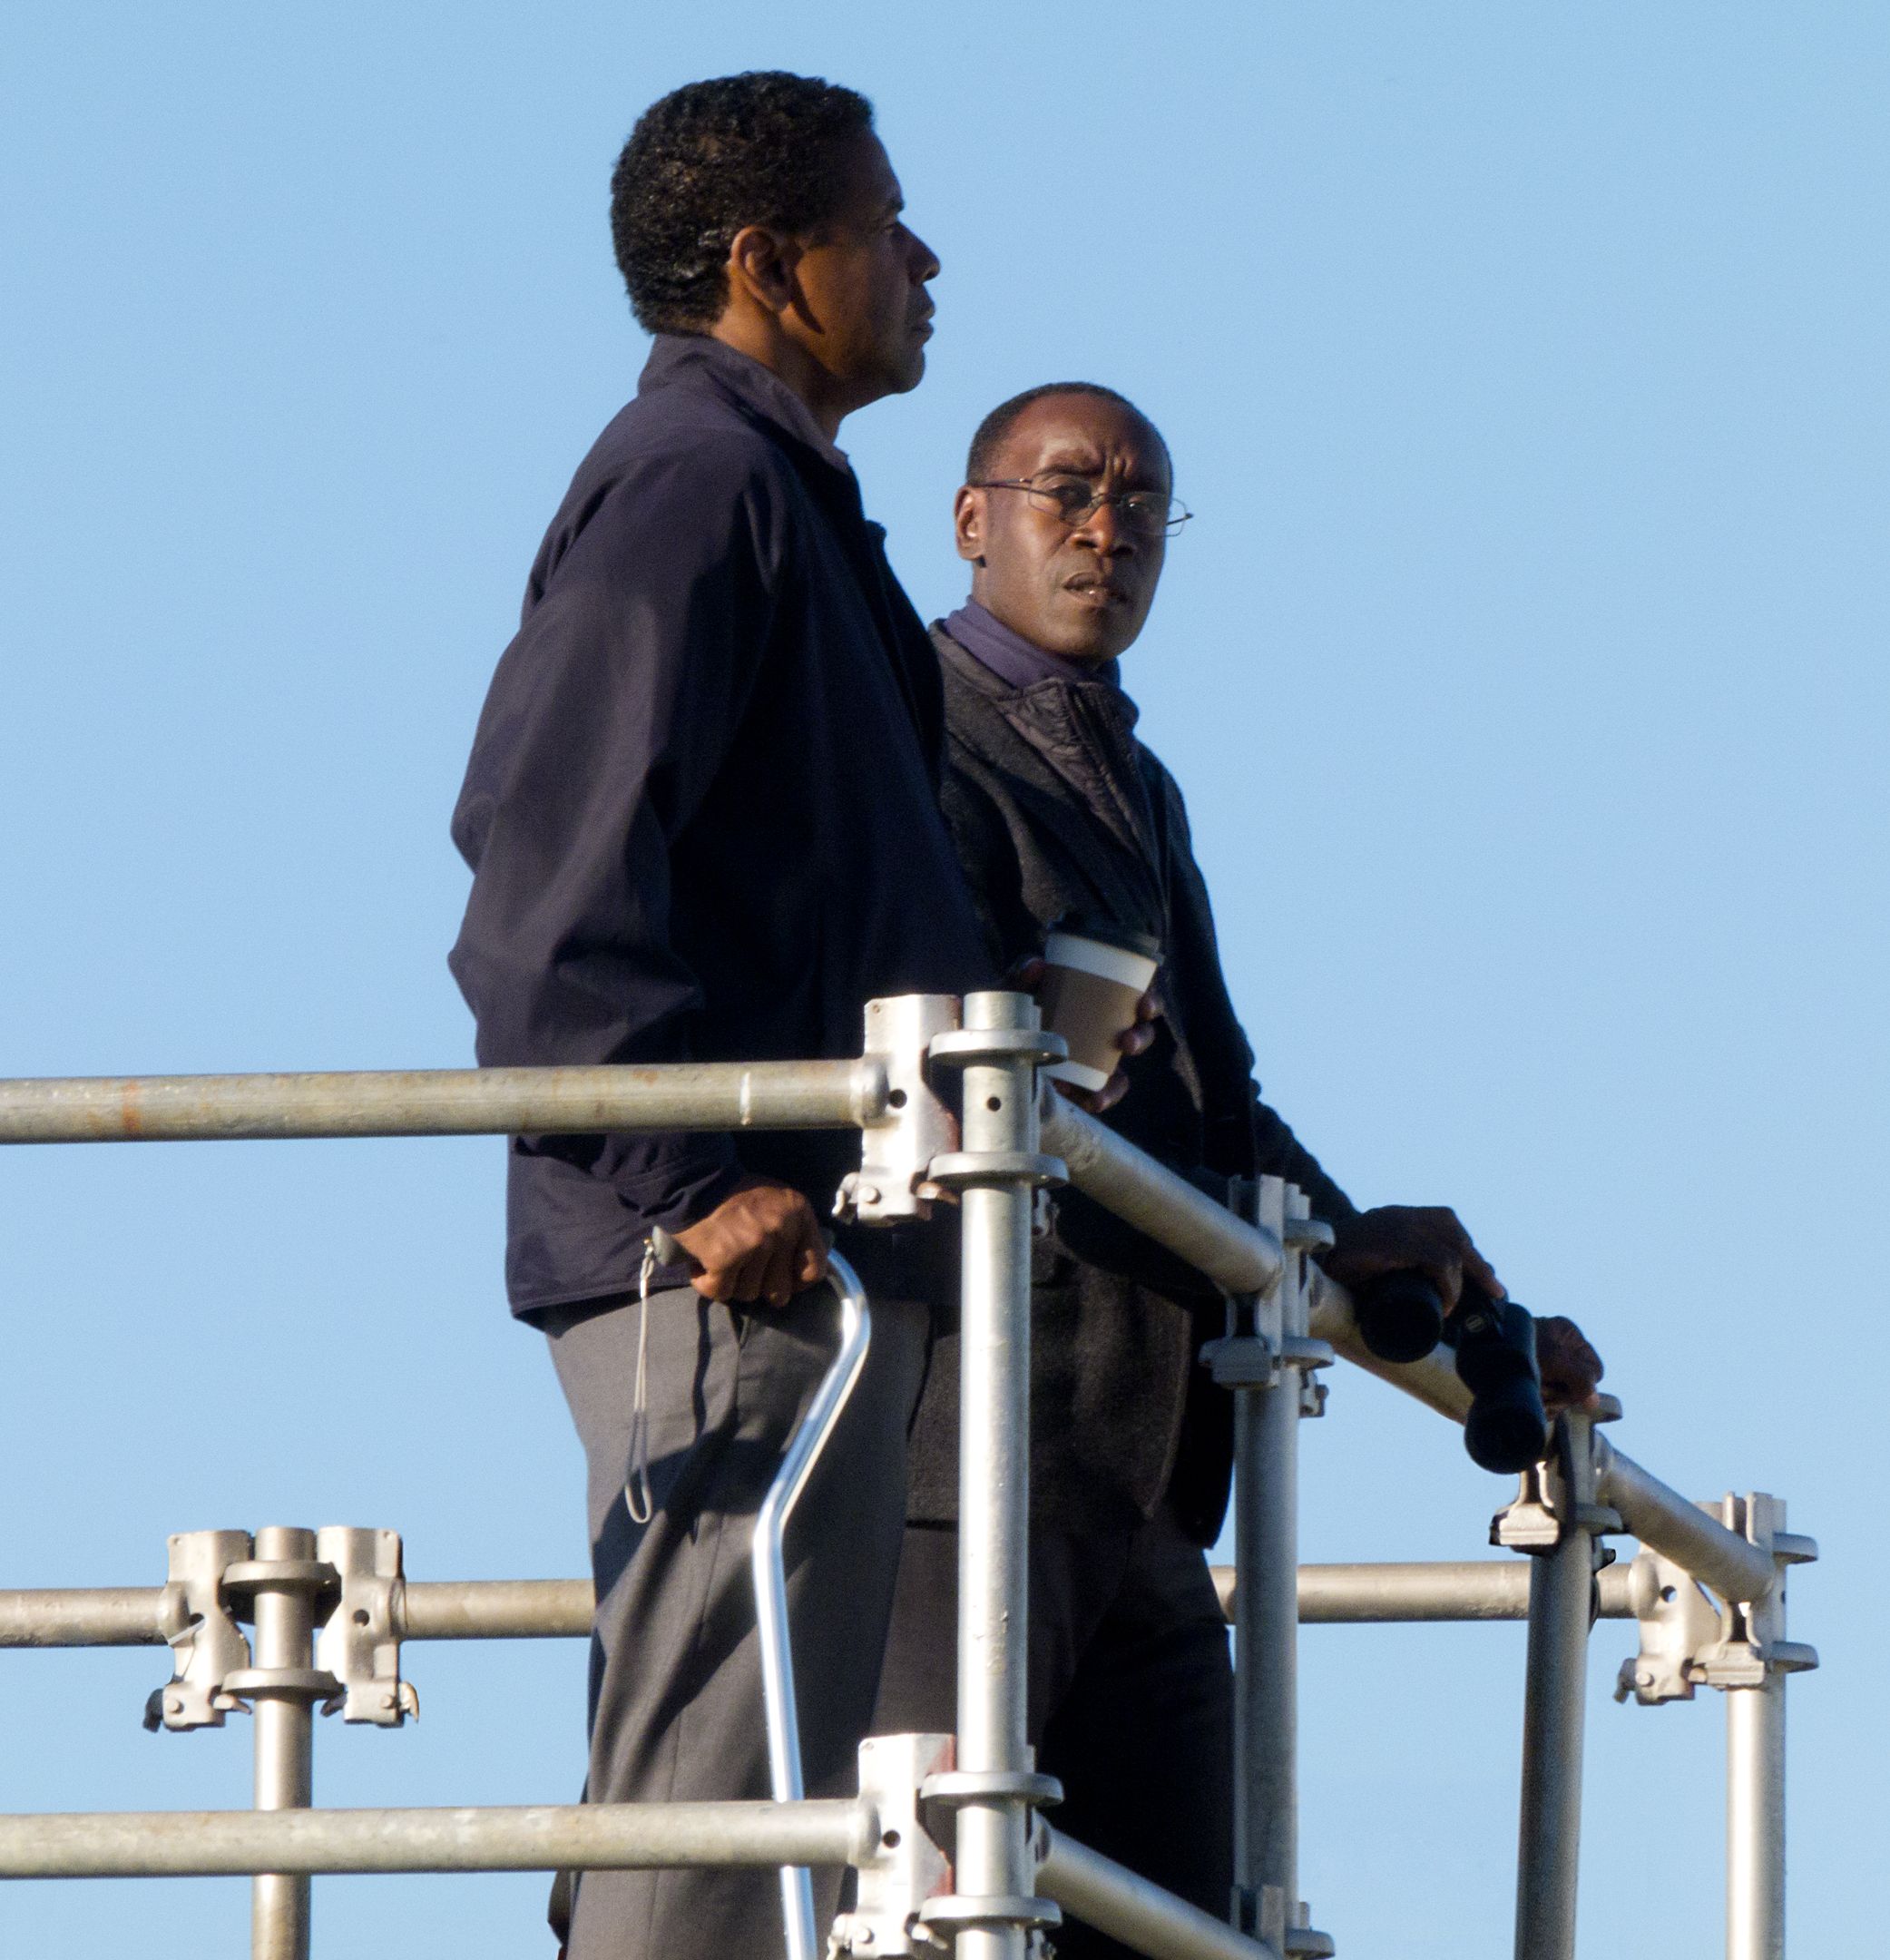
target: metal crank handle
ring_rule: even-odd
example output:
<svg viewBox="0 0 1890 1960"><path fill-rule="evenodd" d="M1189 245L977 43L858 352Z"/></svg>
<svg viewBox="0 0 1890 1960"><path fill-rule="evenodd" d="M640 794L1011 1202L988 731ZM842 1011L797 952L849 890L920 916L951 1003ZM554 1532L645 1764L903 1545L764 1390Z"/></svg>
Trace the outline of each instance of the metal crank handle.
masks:
<svg viewBox="0 0 1890 1960"><path fill-rule="evenodd" d="M777 1802L798 1801L805 1797L787 1599L783 1544L788 1521L852 1393L867 1357L870 1338L870 1311L859 1278L843 1256L829 1252L827 1279L839 1305L840 1338L837 1352L789 1443L773 1484L757 1514L751 1553L752 1579L757 1610L771 1790ZM816 1927L810 1874L806 1867L783 1867L780 1875L788 1960L818 1960L822 1948Z"/></svg>

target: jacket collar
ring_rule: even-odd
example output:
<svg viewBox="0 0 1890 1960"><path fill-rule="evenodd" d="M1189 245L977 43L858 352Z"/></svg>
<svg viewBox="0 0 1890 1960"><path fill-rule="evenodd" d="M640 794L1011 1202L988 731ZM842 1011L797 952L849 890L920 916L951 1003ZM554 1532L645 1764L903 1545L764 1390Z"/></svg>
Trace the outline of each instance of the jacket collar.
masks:
<svg viewBox="0 0 1890 1960"><path fill-rule="evenodd" d="M940 622L945 634L992 672L1016 688L1025 688L1044 680L1071 681L1096 678L1093 670L1045 651L1004 623L973 598Z"/></svg>
<svg viewBox="0 0 1890 1960"><path fill-rule="evenodd" d="M805 403L776 375L759 362L706 334L657 334L637 387L639 395L671 386L715 393L732 405L749 419L768 423L773 430L808 450L832 468L851 476L848 456L826 437Z"/></svg>
<svg viewBox="0 0 1890 1960"><path fill-rule="evenodd" d="M945 680L948 726L956 743L981 766L1017 784L1032 784L1033 823L1059 836L1072 863L1082 867L1092 889L1087 901L1125 922L1162 935L1167 871L1164 833L1145 769L1146 752L1133 736L1136 706L1121 690L1099 679L1046 680L1018 689L994 673L939 625L932 632ZM1057 787L1044 795L1043 770ZM1113 840L1114 849L1098 841L1102 835Z"/></svg>
<svg viewBox="0 0 1890 1960"><path fill-rule="evenodd" d="M1124 730L1132 730L1140 717L1138 706L1121 686L1119 662L1113 660L1096 665L1069 662L1049 655L1006 627L972 601L965 608L931 625L932 637L955 671L978 692L1027 713L1049 714L1059 722L1067 716L1072 697L1104 702L1122 719ZM967 614L990 622L991 634L981 633L974 620L967 627Z"/></svg>

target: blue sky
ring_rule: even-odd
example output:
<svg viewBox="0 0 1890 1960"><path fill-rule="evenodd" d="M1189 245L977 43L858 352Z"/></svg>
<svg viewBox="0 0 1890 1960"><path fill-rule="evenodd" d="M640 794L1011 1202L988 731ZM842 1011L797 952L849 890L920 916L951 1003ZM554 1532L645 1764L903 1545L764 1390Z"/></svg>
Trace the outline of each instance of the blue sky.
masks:
<svg viewBox="0 0 1890 1960"><path fill-rule="evenodd" d="M1866 1449L1883 1366L1885 798L1890 15L1871 5L1272 5L898 14L862 7L49 8L13 28L4 71L0 740L0 1073L456 1064L470 1031L443 965L465 887L445 829L475 716L545 519L641 359L608 254L604 192L613 152L645 103L692 76L784 64L864 87L943 273L928 380L843 431L914 598L930 614L962 596L947 510L972 426L1014 387L1077 376L1124 388L1162 424L1196 512L1126 679L1189 797L1232 981L1271 1097L1360 1200L1454 1202L1521 1298L1588 1327L1628 1407L1621 1444L1689 1493L1772 1489L1826 1555L1795 1585L1795 1630L1826 1661L1793 1689L1793 1943L1862 1952L1875 1929L1855 1849L1883 1826L1880 1541ZM419 1577L582 1570L579 1461L543 1354L501 1302L498 1146L475 1142L19 1152L0 1163L4 1584L157 1583L171 1530L279 1522L394 1524ZM1311 1631L1303 1644L1306 1891L1345 1953L1424 1960L1506 1945L1523 1651L1518 1630ZM1617 1710L1604 1694L1629 1636L1596 1634L1582 1916L1586 1947L1623 1956L1712 1950L1719 1936L1720 1707ZM582 1656L549 1648L410 1649L426 1720L399 1735L322 1729L317 1794L329 1803L563 1800L580 1779ZM0 1808L199 1807L247 1800L249 1730L149 1739L137 1716L162 1669L152 1653L0 1656ZM1304 1550L1310 1558L1477 1556L1501 1491L1436 1424L1354 1377L1306 1441ZM540 1883L502 1879L334 1881L318 1888L318 1951L473 1956L539 1951ZM209 1883L0 1890L5 1952L242 1951L244 1888Z"/></svg>

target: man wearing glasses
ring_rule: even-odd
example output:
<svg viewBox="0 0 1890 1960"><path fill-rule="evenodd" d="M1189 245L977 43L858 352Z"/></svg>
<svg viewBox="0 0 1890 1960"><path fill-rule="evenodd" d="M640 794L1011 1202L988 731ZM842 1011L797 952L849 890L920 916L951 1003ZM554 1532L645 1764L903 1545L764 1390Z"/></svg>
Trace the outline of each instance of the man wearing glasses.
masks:
<svg viewBox="0 0 1890 1960"><path fill-rule="evenodd" d="M954 511L957 553L973 566L970 602L932 629L945 681L947 734L946 814L994 956L1026 978L1052 923L1069 916L1160 942L1153 1014L1116 1080L1092 1102L1124 1136L1204 1184L1272 1173L1299 1184L1337 1236L1327 1269L1351 1285L1399 1268L1425 1270L1453 1303L1464 1279L1500 1293L1500 1283L1452 1211L1442 1208L1356 1209L1258 1093L1251 1054L1221 977L1209 905L1176 782L1134 733L1137 712L1116 668L1148 618L1170 538L1186 523L1163 437L1115 391L1082 382L1036 387L996 407L977 429ZM1202 1341L1223 1331L1222 1302L1200 1279L1079 1194L1059 1193L1053 1231L1033 1246L1030 1730L1041 1769L1064 1782L1059 1827L1219 1916L1228 1913L1231 1883L1231 1679L1225 1622L1204 1557L1224 1518L1231 1462L1231 1401L1195 1363ZM875 1733L954 1730L957 1459L955 1335L937 1338L914 1432L906 1536ZM1592 1393L1601 1362L1570 1322L1538 1323L1545 1399L1560 1406ZM1055 1936L1060 1960L1095 1960L1127 1949L1069 1923Z"/></svg>

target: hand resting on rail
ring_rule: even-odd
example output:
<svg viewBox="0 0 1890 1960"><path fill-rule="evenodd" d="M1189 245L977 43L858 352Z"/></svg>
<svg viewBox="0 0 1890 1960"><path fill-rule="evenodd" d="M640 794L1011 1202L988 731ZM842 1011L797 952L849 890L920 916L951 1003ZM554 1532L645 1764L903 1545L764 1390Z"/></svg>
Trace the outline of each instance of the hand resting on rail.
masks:
<svg viewBox="0 0 1890 1960"><path fill-rule="evenodd" d="M1334 1279L1354 1290L1387 1272L1411 1270L1422 1271L1438 1289L1447 1312L1455 1306L1465 1279L1500 1299L1507 1290L1451 1208L1389 1205L1363 1211L1336 1226L1336 1243L1320 1255L1320 1264ZM1553 1315L1536 1319L1537 1352L1544 1406L1552 1416L1563 1409L1592 1406L1604 1369L1599 1355L1573 1321Z"/></svg>
<svg viewBox="0 0 1890 1960"><path fill-rule="evenodd" d="M800 1191L757 1178L735 1191L704 1218L672 1234L697 1269L689 1284L710 1299L784 1306L793 1294L825 1279L827 1267L826 1240L811 1203Z"/></svg>

